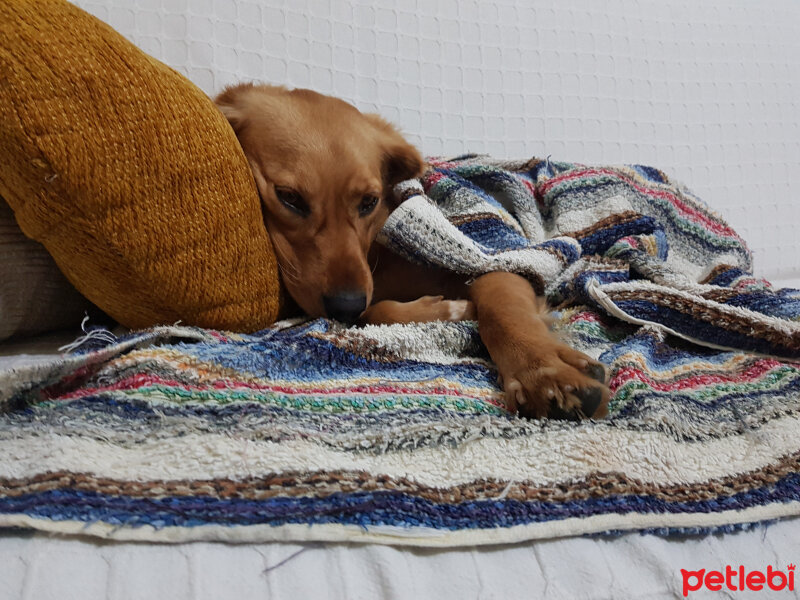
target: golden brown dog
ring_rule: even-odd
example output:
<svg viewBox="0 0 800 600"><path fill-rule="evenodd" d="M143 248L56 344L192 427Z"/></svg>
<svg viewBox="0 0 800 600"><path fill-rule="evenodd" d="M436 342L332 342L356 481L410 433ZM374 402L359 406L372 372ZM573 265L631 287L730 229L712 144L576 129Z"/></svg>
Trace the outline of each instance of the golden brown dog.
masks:
<svg viewBox="0 0 800 600"><path fill-rule="evenodd" d="M512 273L496 272L477 277L470 286L457 274L415 265L373 243L395 203L392 192L395 183L421 175L425 166L420 154L388 123L376 115L364 114L344 101L307 90L290 90L273 86L244 84L225 89L215 101L233 127L250 164L264 208L265 224L273 242L284 285L293 299L307 315L331 317L349 323L396 323L477 318L480 336L499 370L509 407L528 417L580 418L605 416L608 396L602 365L556 339L546 324L547 310L526 279Z"/></svg>

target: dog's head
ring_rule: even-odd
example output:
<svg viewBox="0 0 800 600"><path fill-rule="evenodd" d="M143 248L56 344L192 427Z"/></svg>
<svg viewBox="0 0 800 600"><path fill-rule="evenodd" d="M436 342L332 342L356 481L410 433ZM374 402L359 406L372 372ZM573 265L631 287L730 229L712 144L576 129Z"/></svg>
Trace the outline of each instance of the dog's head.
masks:
<svg viewBox="0 0 800 600"><path fill-rule="evenodd" d="M252 169L264 209L266 226L273 242L285 286L296 302L309 316L326 316L353 322L370 303L373 289L371 270L366 258L370 247L392 208L391 187L400 181L420 175L424 164L419 153L388 123L376 115L364 114L344 101L307 90L290 90L272 86L245 84L226 89L215 101L234 129Z"/></svg>

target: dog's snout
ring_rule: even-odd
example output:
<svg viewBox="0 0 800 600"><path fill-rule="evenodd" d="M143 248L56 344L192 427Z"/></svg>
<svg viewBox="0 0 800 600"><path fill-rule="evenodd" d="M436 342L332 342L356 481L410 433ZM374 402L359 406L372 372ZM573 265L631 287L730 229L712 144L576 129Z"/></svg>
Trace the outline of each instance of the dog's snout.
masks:
<svg viewBox="0 0 800 600"><path fill-rule="evenodd" d="M366 308L366 294L360 291L344 291L329 295L323 295L323 304L328 317L350 324L354 323Z"/></svg>

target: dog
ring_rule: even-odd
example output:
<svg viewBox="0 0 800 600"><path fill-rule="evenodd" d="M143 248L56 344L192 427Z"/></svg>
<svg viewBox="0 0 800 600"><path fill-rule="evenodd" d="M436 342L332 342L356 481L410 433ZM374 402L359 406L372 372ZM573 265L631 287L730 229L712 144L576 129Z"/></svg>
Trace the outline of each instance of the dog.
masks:
<svg viewBox="0 0 800 600"><path fill-rule="evenodd" d="M272 240L283 284L299 310L312 317L329 317L346 323L381 324L477 319L480 337L496 365L509 409L529 418L600 418L606 415L609 396L603 365L559 340L548 328L548 309L525 278L509 272L493 272L475 278L469 285L459 274L413 264L373 242L396 203L392 189L399 182L422 175L426 165L417 149L406 141L394 127L378 115L363 113L343 100L306 90L248 83L227 87L214 101L233 128L251 168L262 203L265 225Z"/></svg>

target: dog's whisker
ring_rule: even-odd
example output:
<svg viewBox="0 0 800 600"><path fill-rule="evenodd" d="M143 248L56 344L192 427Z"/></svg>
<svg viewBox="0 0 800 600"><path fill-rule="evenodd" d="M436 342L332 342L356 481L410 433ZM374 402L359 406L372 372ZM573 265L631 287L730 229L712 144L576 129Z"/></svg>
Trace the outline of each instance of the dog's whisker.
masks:
<svg viewBox="0 0 800 600"><path fill-rule="evenodd" d="M376 257L376 261L374 266L372 267L371 272L374 276L374 274L377 268L379 262L380 254L377 254Z"/></svg>
<svg viewBox="0 0 800 600"><path fill-rule="evenodd" d="M299 277L296 275L287 271L284 267L279 264L279 269L281 273L284 278L288 283L297 284L299 283Z"/></svg>
<svg viewBox="0 0 800 600"><path fill-rule="evenodd" d="M294 283L298 283L300 272L296 265L276 246L275 248L275 252L279 269L286 279Z"/></svg>
<svg viewBox="0 0 800 600"><path fill-rule="evenodd" d="M284 273L295 278L299 277L299 272L296 266L289 262L284 262L279 259L278 264L279 269Z"/></svg>
<svg viewBox="0 0 800 600"><path fill-rule="evenodd" d="M290 261L286 261L284 256L277 252L276 253L278 259L277 264L278 268L285 281L295 284L299 283L299 273L295 265L293 265Z"/></svg>
<svg viewBox="0 0 800 600"><path fill-rule="evenodd" d="M279 269L280 273L284 280L286 280L290 282L295 282L296 280L284 269L279 265Z"/></svg>
<svg viewBox="0 0 800 600"><path fill-rule="evenodd" d="M292 276L297 277L299 276L300 272L296 265L290 262L282 264L282 268L286 271L289 272Z"/></svg>

